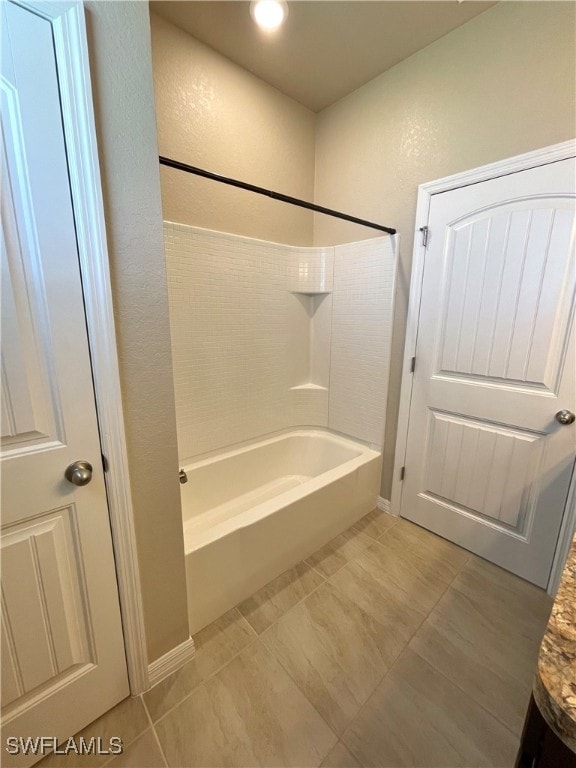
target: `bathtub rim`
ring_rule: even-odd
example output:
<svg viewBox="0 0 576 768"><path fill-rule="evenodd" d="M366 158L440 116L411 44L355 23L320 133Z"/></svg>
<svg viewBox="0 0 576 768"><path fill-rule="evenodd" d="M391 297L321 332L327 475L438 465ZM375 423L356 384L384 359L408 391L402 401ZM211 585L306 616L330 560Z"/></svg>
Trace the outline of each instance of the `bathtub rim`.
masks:
<svg viewBox="0 0 576 768"><path fill-rule="evenodd" d="M327 427L312 425L304 425L293 427L289 427L242 441L193 456L179 460L179 467L186 471L206 465L217 459L229 458L240 453L245 453L258 446L276 442L285 437L299 434L303 436L317 435L334 439L352 448L362 447L362 452L369 450L382 454L383 446L360 440Z"/></svg>
<svg viewBox="0 0 576 768"><path fill-rule="evenodd" d="M184 550L186 555L209 545L216 540L232 534L242 529L251 527L260 521L339 480L375 460L382 461L382 449L374 448L362 442L335 432L326 428L305 428L299 427L285 430L262 438L249 441L238 447L221 452L216 451L190 464L181 465L185 472L192 471L225 459L248 452L254 448L274 443L291 436L316 436L329 439L360 451L359 454L316 476L310 478L297 487L284 491L273 498L257 504L211 526L204 526L193 518L184 520L184 504L182 511L184 539Z"/></svg>

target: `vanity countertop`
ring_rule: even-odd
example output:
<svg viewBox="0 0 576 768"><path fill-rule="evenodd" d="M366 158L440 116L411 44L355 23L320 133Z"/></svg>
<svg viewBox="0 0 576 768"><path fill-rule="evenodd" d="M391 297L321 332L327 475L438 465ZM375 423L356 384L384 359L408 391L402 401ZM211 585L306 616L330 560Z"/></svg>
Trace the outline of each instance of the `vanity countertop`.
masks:
<svg viewBox="0 0 576 768"><path fill-rule="evenodd" d="M533 690L535 701L542 714L552 729L569 748L576 752L576 536L570 550L545 634L541 645Z"/></svg>

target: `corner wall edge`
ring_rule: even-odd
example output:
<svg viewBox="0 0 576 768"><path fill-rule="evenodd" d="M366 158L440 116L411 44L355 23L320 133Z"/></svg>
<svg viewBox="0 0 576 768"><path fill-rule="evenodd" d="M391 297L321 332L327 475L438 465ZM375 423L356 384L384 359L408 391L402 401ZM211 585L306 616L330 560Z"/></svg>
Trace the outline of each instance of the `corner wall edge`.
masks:
<svg viewBox="0 0 576 768"><path fill-rule="evenodd" d="M155 685L182 667L196 655L194 638L190 637L189 638L148 665L148 672L149 682L151 687Z"/></svg>

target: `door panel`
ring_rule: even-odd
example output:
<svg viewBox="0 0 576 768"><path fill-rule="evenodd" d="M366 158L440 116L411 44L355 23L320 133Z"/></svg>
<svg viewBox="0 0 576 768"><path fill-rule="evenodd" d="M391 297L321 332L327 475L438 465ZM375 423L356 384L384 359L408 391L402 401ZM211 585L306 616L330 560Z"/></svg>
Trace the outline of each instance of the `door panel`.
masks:
<svg viewBox="0 0 576 768"><path fill-rule="evenodd" d="M568 276L571 234L573 215L570 210L547 208L523 210L504 205L498 212L486 211L481 218L475 216L453 226L447 231L446 298L442 305L445 317L436 372L482 379L490 379L510 385L545 387L549 389L558 376L559 359L553 359L555 332L566 328L570 300L558 306ZM548 203L531 199L529 205ZM551 306L560 309L555 313L550 311Z"/></svg>
<svg viewBox="0 0 576 768"><path fill-rule="evenodd" d="M574 373L574 212L575 166L571 159L433 196L429 216L430 242L425 261L401 514L543 587L547 583L574 461L575 425L560 426L554 414L563 407L576 411Z"/></svg>
<svg viewBox="0 0 576 768"><path fill-rule="evenodd" d="M2 156L1 248L2 266L2 431L0 452L2 475L2 524L0 541L2 569L2 736L70 736L101 715L129 693L85 319L82 289L50 21L10 2L2 4L1 148ZM94 467L90 484L78 488L63 477L67 465L85 459ZM36 758L3 756L6 765L27 765Z"/></svg>
<svg viewBox="0 0 576 768"><path fill-rule="evenodd" d="M3 620L7 646L11 651L6 660L10 667L9 677L16 680L16 695L9 700L3 697L3 706L70 670L76 664L95 664L93 636L90 618L82 612L82 594L86 588L81 562L78 557L77 510L72 506L42 516L37 522L14 527L2 537L1 548L3 579Z"/></svg>
<svg viewBox="0 0 576 768"><path fill-rule="evenodd" d="M528 518L530 493L540 468L542 448L540 435L464 418L456 414L439 412L430 409L429 439L427 445L427 469L423 492L432 499L450 502L464 513L481 516L492 524L522 533Z"/></svg>
<svg viewBox="0 0 576 768"><path fill-rule="evenodd" d="M54 441L62 442L58 427L62 423L57 394L50 391L48 364L50 357L49 341L42 332L41 311L46 309L45 296L35 295L35 284L30 278L36 272L32 260L33 244L26 241L26 232L18 232L14 207L14 193L8 173L5 138L2 134L2 188L10 192L1 197L2 232L1 237L1 273L3 342L2 361L2 410L1 437L3 450L17 449L20 453Z"/></svg>

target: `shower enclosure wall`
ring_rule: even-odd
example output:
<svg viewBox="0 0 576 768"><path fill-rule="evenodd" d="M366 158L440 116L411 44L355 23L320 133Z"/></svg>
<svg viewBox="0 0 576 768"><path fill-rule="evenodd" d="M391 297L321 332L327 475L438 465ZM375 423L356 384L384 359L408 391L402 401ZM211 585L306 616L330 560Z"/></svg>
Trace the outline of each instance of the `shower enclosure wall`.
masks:
<svg viewBox="0 0 576 768"><path fill-rule="evenodd" d="M397 238L387 236L329 248L300 248L165 222L165 230L180 463L189 479L182 492L191 632L198 630L358 520L377 504L387 389Z"/></svg>

